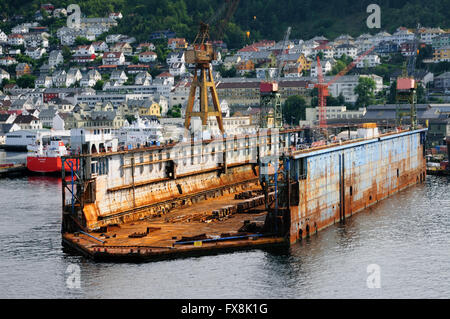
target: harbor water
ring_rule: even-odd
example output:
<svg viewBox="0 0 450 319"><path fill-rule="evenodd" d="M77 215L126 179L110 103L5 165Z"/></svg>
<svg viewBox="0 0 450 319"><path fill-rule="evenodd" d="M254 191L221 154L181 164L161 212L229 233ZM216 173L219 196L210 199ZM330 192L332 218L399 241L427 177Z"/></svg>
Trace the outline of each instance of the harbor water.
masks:
<svg viewBox="0 0 450 319"><path fill-rule="evenodd" d="M346 224L336 224L294 245L288 250L257 250L147 263L98 263L63 251L61 244L61 180L55 177L30 176L26 177L0 179L0 298L7 298L448 298L450 294L450 178L427 176L426 182L404 190L346 220ZM21 153L3 153L0 158L21 161ZM377 280L371 281L375 273Z"/></svg>

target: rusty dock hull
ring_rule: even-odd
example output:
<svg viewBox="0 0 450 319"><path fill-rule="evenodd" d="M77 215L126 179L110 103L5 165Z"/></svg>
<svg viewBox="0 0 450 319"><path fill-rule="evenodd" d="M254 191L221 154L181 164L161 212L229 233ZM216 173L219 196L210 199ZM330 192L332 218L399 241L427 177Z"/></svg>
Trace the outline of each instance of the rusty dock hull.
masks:
<svg viewBox="0 0 450 319"><path fill-rule="evenodd" d="M272 136L265 136L266 140L253 143L250 138L235 139L230 149L209 144L207 148L211 153L230 154L229 158L222 163L206 162L190 170L188 162L196 163L196 157L211 159L209 154L190 145L177 151L181 156L177 166L170 162L177 156L164 154L164 149L141 150L86 157L75 177L76 183L71 185L64 184L62 242L65 247L98 261L145 261L269 247L286 247L311 234L339 222L405 188L424 181L426 176L425 145L426 129L385 134L369 139L363 139L298 151L279 152L280 166L280 179L275 190L264 186L261 170L264 155L275 156L270 152L290 140L289 136L282 141ZM258 155L257 163L250 162L252 144L267 153ZM90 170L95 160L99 167L94 175ZM173 169L178 166L185 167L184 171Z"/></svg>
<svg viewBox="0 0 450 319"><path fill-rule="evenodd" d="M298 152L291 157L292 164L291 175L296 182L291 190L295 195L289 208L290 216L289 238L291 243L338 222L344 222L346 218L412 185L423 182L426 176L425 143L425 129L381 136L376 138L346 145L341 145L310 152Z"/></svg>

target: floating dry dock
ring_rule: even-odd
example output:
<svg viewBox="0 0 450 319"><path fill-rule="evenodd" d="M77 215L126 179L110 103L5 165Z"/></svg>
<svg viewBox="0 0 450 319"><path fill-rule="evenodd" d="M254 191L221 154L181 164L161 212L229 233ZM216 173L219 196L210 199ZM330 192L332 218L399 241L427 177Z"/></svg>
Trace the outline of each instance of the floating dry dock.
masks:
<svg viewBox="0 0 450 319"><path fill-rule="evenodd" d="M136 149L117 152L76 155L78 166L71 174L71 183L63 179L63 208L62 237L64 246L97 260L147 260L238 249L287 245L337 222L411 185L424 181L426 172L424 144L426 128L412 131L399 131L368 138L301 150L296 142L303 131L291 130L276 132L270 130L251 136L237 136L224 140L213 140Z"/></svg>

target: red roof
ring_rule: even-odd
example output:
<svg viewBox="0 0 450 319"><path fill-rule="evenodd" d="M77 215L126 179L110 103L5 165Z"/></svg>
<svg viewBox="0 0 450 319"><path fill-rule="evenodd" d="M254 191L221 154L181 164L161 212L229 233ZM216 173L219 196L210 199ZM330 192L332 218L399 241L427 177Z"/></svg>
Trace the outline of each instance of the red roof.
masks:
<svg viewBox="0 0 450 319"><path fill-rule="evenodd" d="M144 51L146 52L142 52L138 55L146 55L148 56L157 55L155 52L149 51Z"/></svg>
<svg viewBox="0 0 450 319"><path fill-rule="evenodd" d="M22 38L24 37L20 34L11 34L7 37L12 38Z"/></svg>
<svg viewBox="0 0 450 319"><path fill-rule="evenodd" d="M331 47L326 45L327 44L322 44L313 49L316 50L327 50L331 49Z"/></svg>
<svg viewBox="0 0 450 319"><path fill-rule="evenodd" d="M258 52L259 50L258 48L251 45L247 46L239 50L238 52Z"/></svg>
<svg viewBox="0 0 450 319"><path fill-rule="evenodd" d="M89 45L81 45L77 46L77 49L75 50L83 49L87 49L87 48L91 47L90 43Z"/></svg>
<svg viewBox="0 0 450 319"><path fill-rule="evenodd" d="M137 46L140 48L141 47L148 47L153 46L153 43L141 43Z"/></svg>
<svg viewBox="0 0 450 319"><path fill-rule="evenodd" d="M121 54L122 55L124 54L121 52L113 52L109 51L111 52L106 52L103 54L103 58L112 58L108 55L111 55L115 57L116 58L120 58Z"/></svg>
<svg viewBox="0 0 450 319"><path fill-rule="evenodd" d="M112 64L110 65L102 65L98 66L98 69L115 68L117 68L117 65Z"/></svg>
<svg viewBox="0 0 450 319"><path fill-rule="evenodd" d="M147 68L151 67L149 65L141 64L137 64L133 65L129 65L126 67L131 68Z"/></svg>
<svg viewBox="0 0 450 319"><path fill-rule="evenodd" d="M271 40L262 40L253 44L252 45L252 46L257 47L267 47L275 45L275 41Z"/></svg>
<svg viewBox="0 0 450 319"><path fill-rule="evenodd" d="M168 72L164 72L160 74L156 77L161 77L159 78L164 77L172 77L174 76L170 73Z"/></svg>
<svg viewBox="0 0 450 319"><path fill-rule="evenodd" d="M168 40L168 44L170 44L174 42L177 43L186 43L186 40L183 38L171 38L169 39Z"/></svg>

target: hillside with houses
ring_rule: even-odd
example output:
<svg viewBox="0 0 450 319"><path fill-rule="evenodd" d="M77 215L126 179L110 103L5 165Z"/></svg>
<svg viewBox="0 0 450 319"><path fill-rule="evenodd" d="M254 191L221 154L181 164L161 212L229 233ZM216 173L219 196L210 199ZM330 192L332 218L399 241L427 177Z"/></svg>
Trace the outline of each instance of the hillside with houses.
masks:
<svg viewBox="0 0 450 319"><path fill-rule="evenodd" d="M18 124L2 131L3 136L13 129L36 129L57 127L65 130L87 126L94 127L107 125L117 129L134 121L140 116L155 119L183 117L193 76L193 65L186 63L185 54L192 42L172 29L157 29L136 38L133 34L115 33L125 21L125 15L118 11L95 17L82 17L77 28L65 26L68 13L66 8L47 3L41 5L32 18L17 16L5 20L12 28L0 30L0 74L1 80L0 111L3 115L1 124ZM404 72L407 59L414 54L414 41L418 41L419 48L414 75L419 84L418 103L432 105L448 102L450 93L450 31L438 26L411 28L400 26L391 33L384 30L352 36L344 33L331 39L320 33L310 38L291 37L286 43L269 38L253 41L249 38L242 47L234 48L223 40L211 40L219 56L212 66L218 94L228 116L257 117L260 101L259 82L269 79L278 79L286 122L291 125L312 124L317 120L317 112L304 110L317 107L317 84L319 74L323 74L325 82L332 81L326 103L330 107L328 117L335 120L350 121L363 118L374 105L395 104L395 79ZM334 81L333 77L351 63L356 64L349 72ZM445 127L445 119L436 121Z"/></svg>

